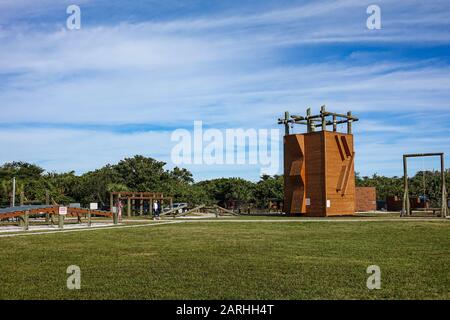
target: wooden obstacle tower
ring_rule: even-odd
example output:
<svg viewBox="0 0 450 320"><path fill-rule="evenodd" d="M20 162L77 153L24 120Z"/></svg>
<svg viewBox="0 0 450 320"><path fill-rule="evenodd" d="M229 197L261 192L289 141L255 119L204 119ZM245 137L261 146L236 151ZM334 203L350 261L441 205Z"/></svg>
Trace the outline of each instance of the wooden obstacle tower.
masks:
<svg viewBox="0 0 450 320"><path fill-rule="evenodd" d="M163 193L157 192L123 192L110 192L110 209L113 214L113 209L118 201L123 201L126 208L126 213L128 217L139 215L142 216L144 213L144 203L148 201L148 208L151 215L154 201L159 201L162 205L166 205L172 208L173 202L172 197L164 196ZM137 209L136 205L138 202L139 211L135 209Z"/></svg>
<svg viewBox="0 0 450 320"><path fill-rule="evenodd" d="M308 108L306 116L290 115L286 111L284 117L277 122L285 125L284 148L284 211L290 215L317 216L352 215L355 211L354 145L352 131L352 122L359 120L350 113L344 114L327 112L323 105L319 115L312 115ZM303 124L307 126L307 132L302 134L290 134L290 128L295 124ZM342 133L337 131L339 124L346 124L348 132ZM327 126L332 126L332 131L327 131Z"/></svg>

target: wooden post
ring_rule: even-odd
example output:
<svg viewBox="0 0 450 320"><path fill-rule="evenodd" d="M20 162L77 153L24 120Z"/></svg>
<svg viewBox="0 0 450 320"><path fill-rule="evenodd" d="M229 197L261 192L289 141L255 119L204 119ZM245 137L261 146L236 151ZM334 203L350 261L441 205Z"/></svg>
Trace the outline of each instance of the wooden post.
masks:
<svg viewBox="0 0 450 320"><path fill-rule="evenodd" d="M446 193L445 174L444 155L445 154L441 154L440 156L441 164L441 171L442 191L442 202L441 214L444 219L447 215L447 197Z"/></svg>
<svg viewBox="0 0 450 320"><path fill-rule="evenodd" d="M403 200L402 211L401 215L410 215L410 208L409 195L408 184L407 165L407 158L404 154L403 159L404 179L404 193Z"/></svg>
<svg viewBox="0 0 450 320"><path fill-rule="evenodd" d="M59 229L63 229L64 227L64 215L59 214L58 222L59 224Z"/></svg>
<svg viewBox="0 0 450 320"><path fill-rule="evenodd" d="M119 202L121 202L121 195L119 192L117 200L116 215L116 223L117 225L120 221L119 220L118 210L119 212ZM124 214L123 210L122 212L122 216Z"/></svg>
<svg viewBox="0 0 450 320"><path fill-rule="evenodd" d="M131 216L131 200L129 196L127 198L127 215L129 219Z"/></svg>
<svg viewBox="0 0 450 320"><path fill-rule="evenodd" d="M112 192L110 194L110 212L113 213L115 212L113 212L114 202L114 196Z"/></svg>
<svg viewBox="0 0 450 320"><path fill-rule="evenodd" d="M311 116L311 108L307 108L306 115L307 113L307 133L313 132L314 130L312 125L312 121L309 117Z"/></svg>
<svg viewBox="0 0 450 320"><path fill-rule="evenodd" d="M140 216L143 216L143 206L144 200L142 199L140 201ZM143 195L141 192L141 199L143 196Z"/></svg>
<svg viewBox="0 0 450 320"><path fill-rule="evenodd" d="M88 227L91 227L91 210L88 210L87 219L88 217Z"/></svg>
<svg viewBox="0 0 450 320"><path fill-rule="evenodd" d="M133 198L131 202L132 202L131 211L132 209L132 216L135 216L136 214L135 209L136 209L135 205L135 201L134 197L135 199L135 195L133 192L132 196Z"/></svg>
<svg viewBox="0 0 450 320"><path fill-rule="evenodd" d="M11 199L12 204L11 207L15 207L16 191L16 179L17 178L13 177L12 186L12 201Z"/></svg>
<svg viewBox="0 0 450 320"><path fill-rule="evenodd" d="M285 135L289 135L290 134L289 129L289 113L287 110L285 113Z"/></svg>
<svg viewBox="0 0 450 320"><path fill-rule="evenodd" d="M23 229L24 231L28 231L29 229L29 211L27 210L24 215L23 218Z"/></svg>
<svg viewBox="0 0 450 320"><path fill-rule="evenodd" d="M116 225L118 224L118 209L116 209L116 212L112 212L113 224Z"/></svg>
<svg viewBox="0 0 450 320"><path fill-rule="evenodd" d="M347 124L347 132L348 134L352 134L352 122L353 120L349 118ZM352 116L352 112L350 111L348 111L347 114L347 116L351 117Z"/></svg>
<svg viewBox="0 0 450 320"><path fill-rule="evenodd" d="M321 112L322 128L323 131L326 131L327 127L326 129L326 120L325 111L326 113L325 105L321 106Z"/></svg>

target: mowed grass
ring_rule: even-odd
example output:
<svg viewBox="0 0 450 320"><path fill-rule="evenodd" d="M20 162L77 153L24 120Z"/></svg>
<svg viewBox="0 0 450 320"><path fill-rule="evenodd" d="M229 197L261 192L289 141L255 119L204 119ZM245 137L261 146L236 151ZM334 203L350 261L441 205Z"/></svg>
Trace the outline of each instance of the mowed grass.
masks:
<svg viewBox="0 0 450 320"><path fill-rule="evenodd" d="M147 227L0 238L0 299L450 299L450 223L438 220L429 222L417 221L358 222L290 222L286 223L258 222L235 223L231 222L191 222ZM366 286L367 275L366 268L370 265L377 265L381 267L382 290L368 290ZM68 290L66 269L70 264L81 267L81 290Z"/></svg>

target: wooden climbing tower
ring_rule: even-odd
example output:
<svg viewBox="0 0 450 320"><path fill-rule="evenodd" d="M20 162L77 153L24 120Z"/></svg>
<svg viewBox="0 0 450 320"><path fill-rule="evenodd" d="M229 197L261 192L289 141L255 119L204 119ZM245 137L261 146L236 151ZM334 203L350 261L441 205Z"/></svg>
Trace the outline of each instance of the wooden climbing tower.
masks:
<svg viewBox="0 0 450 320"><path fill-rule="evenodd" d="M287 111L284 118L279 120L279 124L285 124L284 151L284 207L287 214L293 215L316 216L350 215L355 213L355 201L354 148L352 130L352 122L359 120L352 116L350 111L346 115L327 112L323 106L319 115L312 115L309 108L306 116L290 116ZM308 132L301 134L290 134L289 129L294 124L305 124ZM347 133L337 132L338 124L347 124ZM332 126L332 131L327 131L327 126Z"/></svg>

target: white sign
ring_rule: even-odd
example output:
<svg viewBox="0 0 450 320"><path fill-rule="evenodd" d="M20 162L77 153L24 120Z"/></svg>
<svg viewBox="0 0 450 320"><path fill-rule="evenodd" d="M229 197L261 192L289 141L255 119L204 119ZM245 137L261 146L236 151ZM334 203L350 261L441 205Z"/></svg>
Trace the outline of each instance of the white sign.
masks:
<svg viewBox="0 0 450 320"><path fill-rule="evenodd" d="M327 208L330 208L331 206L331 201L329 200L327 200L326 204Z"/></svg>
<svg viewBox="0 0 450 320"><path fill-rule="evenodd" d="M98 210L98 203L90 203L90 209L93 210Z"/></svg>
<svg viewBox="0 0 450 320"><path fill-rule="evenodd" d="M67 213L67 207L59 207L59 215L66 215Z"/></svg>
<svg viewBox="0 0 450 320"><path fill-rule="evenodd" d="M310 206L311 202L311 199L310 198L306 198L306 206Z"/></svg>

